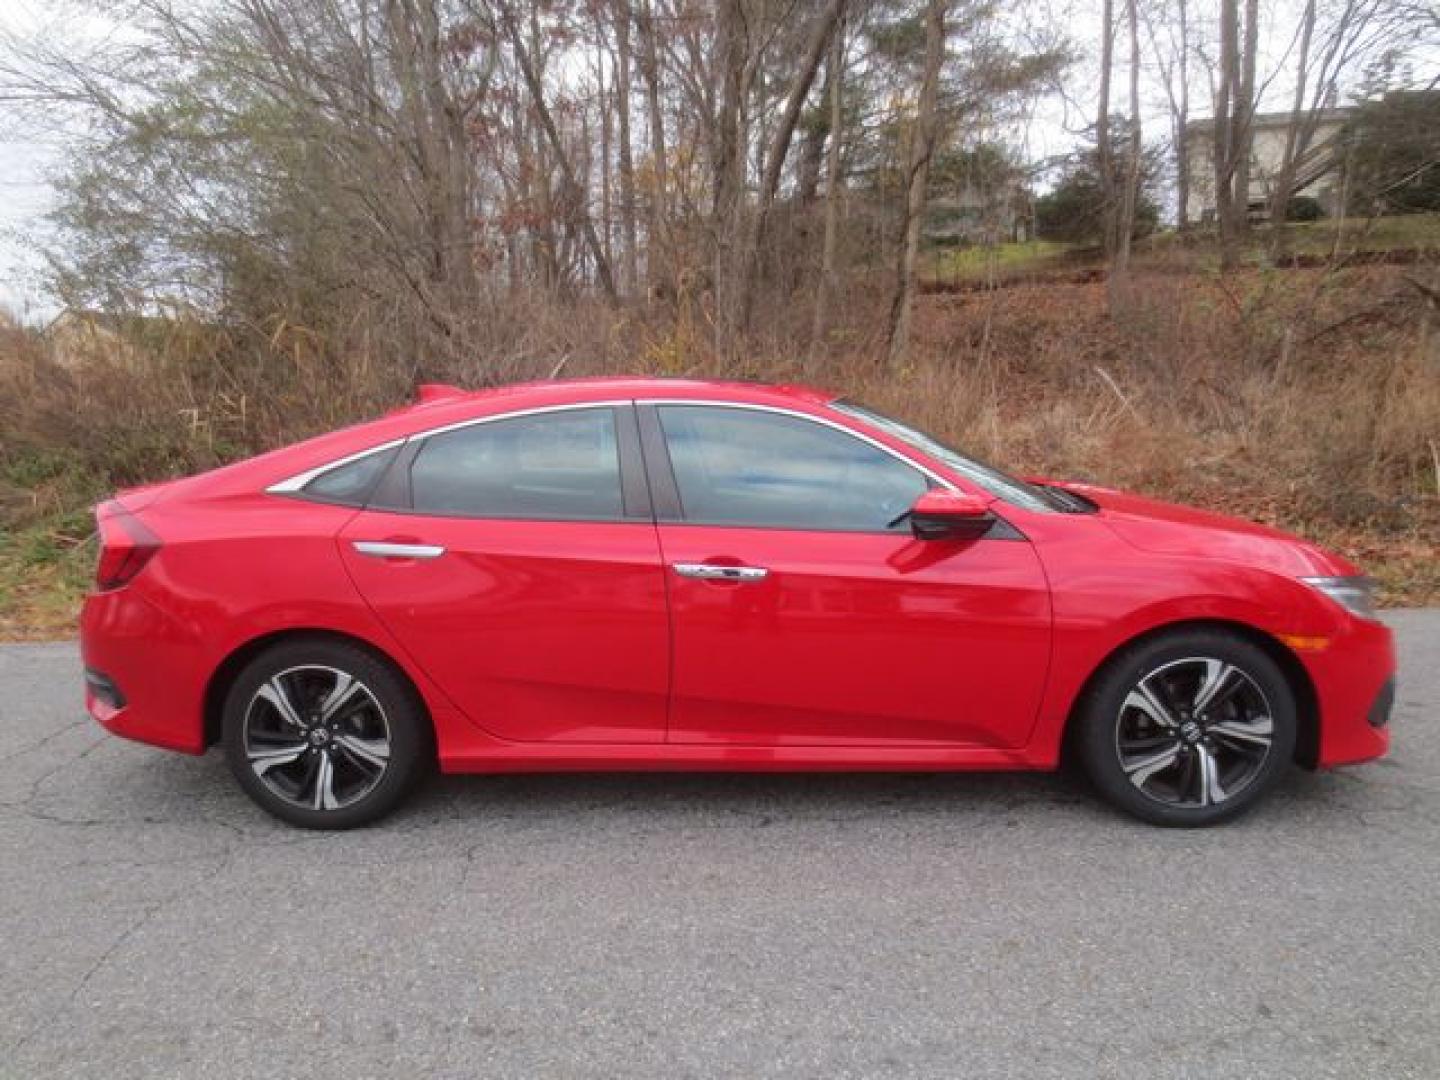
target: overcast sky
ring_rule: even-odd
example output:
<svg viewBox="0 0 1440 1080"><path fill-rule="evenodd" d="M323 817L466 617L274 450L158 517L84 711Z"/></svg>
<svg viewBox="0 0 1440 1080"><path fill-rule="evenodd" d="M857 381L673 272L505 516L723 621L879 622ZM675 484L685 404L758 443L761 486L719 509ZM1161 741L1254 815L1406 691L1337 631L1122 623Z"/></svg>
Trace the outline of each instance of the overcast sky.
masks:
<svg viewBox="0 0 1440 1080"><path fill-rule="evenodd" d="M24 234L33 233L43 225L43 217L51 205L50 189L45 179L45 172L50 155L50 149L33 141L0 141L0 306L20 314L26 307L37 308L48 305L39 294L34 272L39 264L34 248L39 236L27 241Z"/></svg>
<svg viewBox="0 0 1440 1080"><path fill-rule="evenodd" d="M39 247L46 242L45 215L54 200L46 177L60 159L60 136L42 135L0 100L0 304L35 321L53 313L53 302L41 293ZM1067 96L1053 95L1038 103L1035 115L1016 129L995 133L1036 160L1069 150L1093 117L1096 63L1084 58L1065 78ZM1093 50L1099 24L1099 0L1028 0L1023 10L1030 25L1048 24L1061 28L1082 52ZM1262 0L1262 74L1280 67L1292 42L1301 0ZM31 33L51 20L64 20L62 25L73 29L78 20L60 13L56 0L41 5L33 0L0 0L0 36L7 32ZM1146 70L1142 115L1147 141L1159 141L1169 135L1165 96L1153 70ZM1262 108L1284 108L1290 90L1283 72L1270 82ZM1192 91L1192 115L1205 115L1209 109L1202 75L1196 75ZM1431 78L1440 68L1440 42L1431 42L1420 74ZM1117 68L1115 107L1123 111L1127 92L1123 75ZM1192 4L1192 18L1205 16L1215 4ZM1153 69L1153 56L1147 41L1141 63ZM1126 49L1117 42L1117 65L1123 61ZM81 17L78 21L95 25L95 20Z"/></svg>
<svg viewBox="0 0 1440 1080"><path fill-rule="evenodd" d="M42 239L43 219L51 204L51 192L45 176L54 158L54 151L19 122L0 101L0 306L18 314L28 307L38 312L51 306L39 293L36 272L40 264L34 248ZM40 24L37 6L29 0L0 0L0 31L27 31Z"/></svg>

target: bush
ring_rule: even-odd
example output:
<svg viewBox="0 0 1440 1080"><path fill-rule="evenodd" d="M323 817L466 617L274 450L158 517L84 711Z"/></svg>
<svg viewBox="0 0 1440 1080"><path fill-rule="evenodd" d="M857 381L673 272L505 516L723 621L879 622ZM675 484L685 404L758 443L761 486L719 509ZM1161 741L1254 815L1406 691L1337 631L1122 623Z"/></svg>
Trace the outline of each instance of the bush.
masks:
<svg viewBox="0 0 1440 1080"><path fill-rule="evenodd" d="M1036 235L1043 239L1074 243L1099 243L1103 238L1107 206L1097 154L1093 149L1071 160L1055 189L1035 200ZM1138 239L1153 232L1159 221L1159 209L1154 190L1159 171L1158 162L1153 151L1142 152L1139 195L1131 239ZM1123 190L1128 174L1129 164L1122 152L1112 164L1115 191Z"/></svg>
<svg viewBox="0 0 1440 1080"><path fill-rule="evenodd" d="M1319 200L1313 197L1301 195L1292 198L1289 203L1286 214L1286 220L1293 222L1308 222L1322 220L1326 215L1324 209Z"/></svg>
<svg viewBox="0 0 1440 1080"><path fill-rule="evenodd" d="M1403 214L1440 210L1440 119L1440 90L1396 92L1361 105L1346 126L1343 138L1348 142L1351 165L1350 208L1357 213Z"/></svg>

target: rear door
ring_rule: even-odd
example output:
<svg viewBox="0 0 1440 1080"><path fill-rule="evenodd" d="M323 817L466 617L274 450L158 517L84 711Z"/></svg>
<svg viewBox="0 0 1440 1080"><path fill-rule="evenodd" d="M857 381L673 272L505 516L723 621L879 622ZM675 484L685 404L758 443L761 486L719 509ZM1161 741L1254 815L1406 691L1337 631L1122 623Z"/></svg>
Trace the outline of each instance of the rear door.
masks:
<svg viewBox="0 0 1440 1080"><path fill-rule="evenodd" d="M414 439L401 451L368 508L357 514L340 535L341 556L362 594L411 656L478 726L501 738L520 741L646 743L665 739L669 649L665 585L638 446L633 407L628 402L573 406L487 418Z"/></svg>
<svg viewBox="0 0 1440 1080"><path fill-rule="evenodd" d="M643 443L649 463L672 607L674 652L670 739L678 743L1018 747L1028 738L1044 686L1050 646L1050 597L1045 577L1031 543L1003 522L978 541L918 541L898 518L936 478L843 427L782 410L698 402L641 404Z"/></svg>

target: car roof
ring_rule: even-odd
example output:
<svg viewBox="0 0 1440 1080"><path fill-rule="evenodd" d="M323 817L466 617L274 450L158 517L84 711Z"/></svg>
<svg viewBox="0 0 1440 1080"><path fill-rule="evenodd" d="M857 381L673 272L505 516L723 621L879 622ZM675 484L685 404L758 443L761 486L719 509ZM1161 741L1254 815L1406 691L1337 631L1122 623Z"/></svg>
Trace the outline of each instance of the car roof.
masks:
<svg viewBox="0 0 1440 1080"><path fill-rule="evenodd" d="M709 380L675 377L621 375L557 380L536 380L471 391L442 384L429 384L418 387L417 401L393 412L397 414L442 403L455 404L462 402L504 404L522 408L532 404L553 404L615 399L665 399L728 400L755 403L824 405L835 400L838 395L822 389L795 384L778 384L733 380Z"/></svg>
<svg viewBox="0 0 1440 1080"><path fill-rule="evenodd" d="M197 485L209 496L248 491L434 429L507 412L551 408L597 401L658 400L718 401L814 410L836 400L836 394L809 387L746 382L633 376L621 376L519 383L471 391L440 384L427 384L418 388L417 400L378 417L241 461L170 486L172 495Z"/></svg>

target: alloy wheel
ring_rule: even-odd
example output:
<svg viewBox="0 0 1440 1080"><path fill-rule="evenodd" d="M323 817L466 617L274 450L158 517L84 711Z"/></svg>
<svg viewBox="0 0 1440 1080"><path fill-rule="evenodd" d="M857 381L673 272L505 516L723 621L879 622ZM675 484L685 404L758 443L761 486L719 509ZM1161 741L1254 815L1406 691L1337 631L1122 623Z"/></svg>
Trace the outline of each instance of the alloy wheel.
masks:
<svg viewBox="0 0 1440 1080"><path fill-rule="evenodd" d="M1262 773L1271 752L1275 734L1272 709L1256 679L1234 664L1214 657L1193 656L1171 661L1144 674L1124 698L1115 723L1115 754L1128 781L1149 799L1176 808L1205 808L1220 805L1240 794Z"/></svg>
<svg viewBox="0 0 1440 1080"><path fill-rule="evenodd" d="M351 674L329 666L308 665L289 668L270 677L254 691L244 715L244 754L250 768L270 792L291 806L314 811L338 810L355 804L376 788L389 768L392 748L389 722L375 693Z"/></svg>

